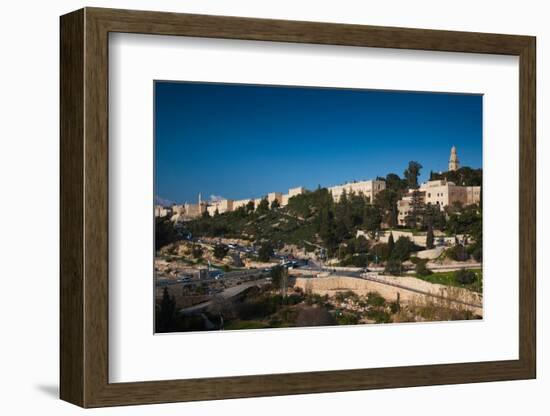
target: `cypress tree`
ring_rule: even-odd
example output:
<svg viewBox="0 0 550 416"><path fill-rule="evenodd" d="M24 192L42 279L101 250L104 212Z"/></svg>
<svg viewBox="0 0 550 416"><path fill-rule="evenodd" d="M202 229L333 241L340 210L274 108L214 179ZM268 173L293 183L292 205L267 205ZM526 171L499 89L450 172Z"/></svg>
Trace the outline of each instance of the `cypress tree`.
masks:
<svg viewBox="0 0 550 416"><path fill-rule="evenodd" d="M167 332L174 329L175 314L176 308L175 299L169 295L168 287L164 287L162 300L160 306L159 316L157 330L159 332Z"/></svg>
<svg viewBox="0 0 550 416"><path fill-rule="evenodd" d="M427 232L426 241L426 248L429 249L433 249L434 247L434 238L433 227L430 225L428 228Z"/></svg>
<svg viewBox="0 0 550 416"><path fill-rule="evenodd" d="M390 231L390 235L388 241L388 258L390 258L392 254L393 249L395 244L393 235Z"/></svg>

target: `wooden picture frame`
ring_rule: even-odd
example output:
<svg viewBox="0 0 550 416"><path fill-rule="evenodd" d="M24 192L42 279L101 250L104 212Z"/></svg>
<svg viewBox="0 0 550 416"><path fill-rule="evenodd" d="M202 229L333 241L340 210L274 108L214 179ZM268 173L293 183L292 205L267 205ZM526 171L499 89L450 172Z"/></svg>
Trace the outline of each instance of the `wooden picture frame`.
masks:
<svg viewBox="0 0 550 416"><path fill-rule="evenodd" d="M536 242L535 55L535 37L521 36L276 20L92 8L86 8L62 16L60 23L61 36L60 51L61 78L60 105L61 156L60 337L60 395L62 399L83 407L92 407L329 392L536 378L536 257ZM509 55L519 56L520 183L519 232L519 359L515 360L281 374L126 383L108 383L108 113L108 35L113 32L338 45Z"/></svg>

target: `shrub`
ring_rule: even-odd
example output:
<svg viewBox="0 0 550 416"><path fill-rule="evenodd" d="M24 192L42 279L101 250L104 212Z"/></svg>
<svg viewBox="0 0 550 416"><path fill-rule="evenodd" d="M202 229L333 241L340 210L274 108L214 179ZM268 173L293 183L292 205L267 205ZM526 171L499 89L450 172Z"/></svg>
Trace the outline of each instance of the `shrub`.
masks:
<svg viewBox="0 0 550 416"><path fill-rule="evenodd" d="M476 275L473 271L464 269L460 269L460 270L455 271L453 275L455 281L460 284L463 285L468 285L474 283L476 279Z"/></svg>
<svg viewBox="0 0 550 416"><path fill-rule="evenodd" d="M199 245L194 244L192 248L192 254L195 259L199 259L202 258L203 254L203 248Z"/></svg>
<svg viewBox="0 0 550 416"><path fill-rule="evenodd" d="M318 294L307 294L305 299L305 303L310 306L315 304L322 305L326 302L325 298Z"/></svg>
<svg viewBox="0 0 550 416"><path fill-rule="evenodd" d="M420 276L427 276L432 274L433 273L426 265L427 261L419 259L419 260L416 264L415 268L415 272Z"/></svg>
<svg viewBox="0 0 550 416"><path fill-rule="evenodd" d="M377 323L390 323L391 321L391 317L387 312L378 310L372 310L367 312L367 316L368 318L373 320Z"/></svg>
<svg viewBox="0 0 550 416"><path fill-rule="evenodd" d="M452 260L459 261L463 261L468 260L469 256L465 248L461 245L458 244L450 248L445 251L446 256Z"/></svg>
<svg viewBox="0 0 550 416"><path fill-rule="evenodd" d="M214 256L218 259L223 259L226 255L228 252L228 247L224 245L219 244L214 247L214 253L213 251Z"/></svg>
<svg viewBox="0 0 550 416"><path fill-rule="evenodd" d="M336 320L339 326L340 325L354 325L358 323L359 321L358 317L356 315L348 313L341 313L336 316Z"/></svg>
<svg viewBox="0 0 550 416"><path fill-rule="evenodd" d="M390 249L387 243L379 243L371 248L369 251L370 254L378 257L379 261L383 261L387 260L390 256Z"/></svg>
<svg viewBox="0 0 550 416"><path fill-rule="evenodd" d="M340 261L340 265L343 266L365 267L366 267L368 263L367 259L367 255L362 253L363 254L358 254L350 256L347 257Z"/></svg>
<svg viewBox="0 0 550 416"><path fill-rule="evenodd" d="M288 305L295 305L300 303L304 300L304 296L300 294L291 294L286 297L285 302Z"/></svg>
<svg viewBox="0 0 550 416"><path fill-rule="evenodd" d="M302 327L303 326L321 326L332 325L336 324L335 320L325 308L321 307L307 307L300 309L296 318L296 326Z"/></svg>
<svg viewBox="0 0 550 416"><path fill-rule="evenodd" d="M482 260L482 247L480 243L477 242L472 245L468 247L468 252L476 261L481 262Z"/></svg>
<svg viewBox="0 0 550 416"><path fill-rule="evenodd" d="M401 275L402 271L402 265L400 260L396 259L391 259L386 262L385 269L385 273L393 275Z"/></svg>
<svg viewBox="0 0 550 416"><path fill-rule="evenodd" d="M377 292L369 292L367 296L367 304L370 306L379 307L384 306L385 302L385 299Z"/></svg>
<svg viewBox="0 0 550 416"><path fill-rule="evenodd" d="M424 261L424 260L417 257L412 257L408 260L415 265L416 265L420 262Z"/></svg>
<svg viewBox="0 0 550 416"><path fill-rule="evenodd" d="M335 300L339 302L343 302L347 300L348 299L358 300L358 295L354 292L349 290L341 292L337 292L334 297L335 297Z"/></svg>
<svg viewBox="0 0 550 416"><path fill-rule="evenodd" d="M389 304L390 308L392 314L394 314L398 313L401 309L400 303L398 301L394 301Z"/></svg>
<svg viewBox="0 0 550 416"><path fill-rule="evenodd" d="M179 238L178 234L172 223L169 219L165 218L155 218L155 249L158 250L162 247L173 242L178 240Z"/></svg>
<svg viewBox="0 0 550 416"><path fill-rule="evenodd" d="M400 236L397 240L392 251L391 256L402 261L407 260L411 252L418 250L416 246L410 238L404 236Z"/></svg>

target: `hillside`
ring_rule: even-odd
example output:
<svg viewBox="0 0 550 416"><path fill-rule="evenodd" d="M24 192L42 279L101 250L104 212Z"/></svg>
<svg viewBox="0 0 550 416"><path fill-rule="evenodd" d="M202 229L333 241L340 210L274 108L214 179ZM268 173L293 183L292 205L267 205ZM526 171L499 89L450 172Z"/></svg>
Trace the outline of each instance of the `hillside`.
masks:
<svg viewBox="0 0 550 416"><path fill-rule="evenodd" d="M334 251L341 242L354 237L358 229L375 230L380 227L381 219L380 209L372 204L362 195L344 194L339 202L335 203L326 188L320 188L316 190L292 197L286 207L268 206L263 204L255 210L247 209L243 207L231 212L210 216L206 215L199 219L183 223L183 233L190 233L195 237L218 237L247 239L252 242L271 241L276 245L291 244L311 250L317 245L322 245L330 252Z"/></svg>

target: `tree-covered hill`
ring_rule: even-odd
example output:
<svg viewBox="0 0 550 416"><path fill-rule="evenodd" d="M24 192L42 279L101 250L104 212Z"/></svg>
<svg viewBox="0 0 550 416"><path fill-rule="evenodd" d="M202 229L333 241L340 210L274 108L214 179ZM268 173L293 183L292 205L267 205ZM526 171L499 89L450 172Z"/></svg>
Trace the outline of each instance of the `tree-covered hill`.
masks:
<svg viewBox="0 0 550 416"><path fill-rule="evenodd" d="M319 188L314 191L309 191L291 198L287 206L283 207L274 206L270 208L267 204L262 204L255 210L245 206L234 211L212 216L206 215L198 219L183 223L184 230L196 237L203 236L247 239L252 242L270 241L276 244L294 244L301 247L311 248L319 244L332 253L342 241L354 238L358 229L374 232L379 229L382 217L380 208L369 203L368 198L361 194L343 194L339 202L334 202L332 196L326 188Z"/></svg>
<svg viewBox="0 0 550 416"><path fill-rule="evenodd" d="M329 257L341 256L349 248L350 254L366 251L354 249L362 246L367 242L357 241L357 231L361 230L374 237L378 230L397 227L397 202L411 189L418 187L417 179L422 165L411 160L402 180L397 174L391 173L385 177L386 189L378 193L372 202L365 195L344 192L336 203L327 188L318 188L290 198L285 208L276 203L269 204L267 199L263 199L256 209L253 202L233 211L211 216L207 213L194 220L177 223L176 228L169 218L156 218L156 248L192 234L194 238L207 237L219 237L246 240L257 245L267 242L275 248L286 244L305 248L308 252L323 247ZM451 234L464 234L470 236L478 246L474 248L481 253L481 206L463 207L448 207L443 211L420 203L414 210L414 219L409 227L420 231L431 232L435 229ZM445 178L461 185L479 185L482 180L482 170L464 167L454 172L431 173L432 180Z"/></svg>
<svg viewBox="0 0 550 416"><path fill-rule="evenodd" d="M434 180L445 179L454 183L461 186L482 186L482 169L473 169L469 167L463 167L455 171L449 171L440 173L430 172L430 180Z"/></svg>

